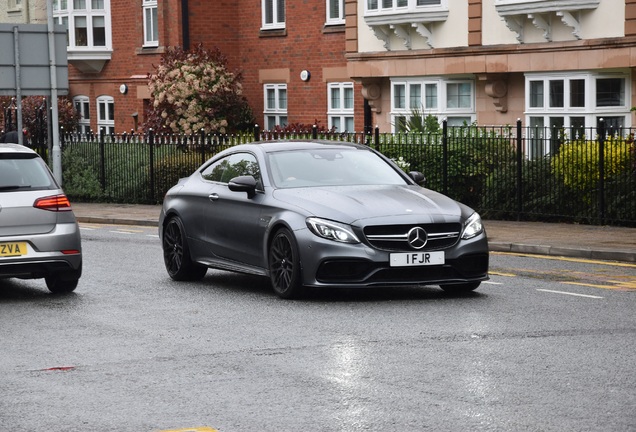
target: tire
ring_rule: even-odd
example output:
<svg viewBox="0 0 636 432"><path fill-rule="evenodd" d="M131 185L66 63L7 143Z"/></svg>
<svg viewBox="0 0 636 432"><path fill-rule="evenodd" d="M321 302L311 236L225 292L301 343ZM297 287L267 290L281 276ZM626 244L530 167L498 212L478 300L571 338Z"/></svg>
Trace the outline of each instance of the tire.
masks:
<svg viewBox="0 0 636 432"><path fill-rule="evenodd" d="M475 290L480 286L481 282L477 281L478 282L471 282L460 284L441 285L440 287L446 292L450 293L459 294L471 292Z"/></svg>
<svg viewBox="0 0 636 432"><path fill-rule="evenodd" d="M66 278L59 275L45 276L45 280L47 287L51 293L58 294L65 294L73 292L76 288L78 286L79 278Z"/></svg>
<svg viewBox="0 0 636 432"><path fill-rule="evenodd" d="M77 270L73 270L63 273L55 273L45 276L45 280L47 287L51 293L58 294L65 294L73 292L77 288L82 272L82 266L81 262L79 267Z"/></svg>
<svg viewBox="0 0 636 432"><path fill-rule="evenodd" d="M300 258L297 243L292 233L287 228L281 228L274 236L270 244L268 257L270 278L272 287L274 291L280 298L289 299L301 297L304 292L304 288L302 284L302 272Z"/></svg>
<svg viewBox="0 0 636 432"><path fill-rule="evenodd" d="M173 280L180 281L188 281L199 280L203 278L207 271L207 267L192 262L185 231L182 221L177 217L172 217L165 226L162 238L162 244L165 267L169 275Z"/></svg>

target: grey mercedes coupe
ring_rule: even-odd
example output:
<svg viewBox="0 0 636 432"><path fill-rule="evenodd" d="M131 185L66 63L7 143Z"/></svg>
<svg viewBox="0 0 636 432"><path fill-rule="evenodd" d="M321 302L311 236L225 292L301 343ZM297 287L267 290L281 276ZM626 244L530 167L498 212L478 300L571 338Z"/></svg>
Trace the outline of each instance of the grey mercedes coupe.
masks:
<svg viewBox="0 0 636 432"><path fill-rule="evenodd" d="M378 152L364 145L314 140L310 141L270 141L239 145L219 153L206 162L190 176L182 179L166 193L160 216L159 229L165 266L170 277L178 281L203 279L209 267L269 277L275 293L282 298L301 297L306 288L334 287L351 288L409 285L438 285L447 292L466 292L474 290L488 277L489 259L487 237L480 217L474 210L443 195L420 186L425 177L419 172L404 173L395 163Z"/></svg>

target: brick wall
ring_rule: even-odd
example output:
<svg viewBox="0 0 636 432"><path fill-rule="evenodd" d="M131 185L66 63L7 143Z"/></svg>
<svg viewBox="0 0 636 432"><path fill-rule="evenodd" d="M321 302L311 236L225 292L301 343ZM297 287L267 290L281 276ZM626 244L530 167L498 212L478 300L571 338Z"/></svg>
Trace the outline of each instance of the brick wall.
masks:
<svg viewBox="0 0 636 432"><path fill-rule="evenodd" d="M317 120L323 125L327 126L327 80L322 71L330 70L329 79L347 81L345 53L345 26L325 26L326 0L287 0L285 30L261 31L261 0L188 0L190 48L200 43L208 49L218 47L227 58L229 67L242 73L244 93L251 105L258 124L263 122L263 86L269 77L284 76L275 80L288 85L288 122L312 124ZM143 22L141 0L111 0L113 50L112 57L99 74L85 74L69 65L69 76L72 96L82 94L90 98L92 128L97 126L96 98L101 95L109 95L115 98L115 118L116 132L130 131L134 125L132 114L138 113L139 122L143 122L143 98L147 97L146 76L159 63L162 49L143 49ZM180 0L159 0L158 10L161 46L184 46ZM363 101L359 86L355 86L356 130L363 130ZM304 83L300 78L300 72L304 69L311 71L311 79ZM118 89L122 83L128 86L128 93L122 95ZM333 70L346 71L340 76L334 75ZM347 0L347 4L350 8L353 0Z"/></svg>

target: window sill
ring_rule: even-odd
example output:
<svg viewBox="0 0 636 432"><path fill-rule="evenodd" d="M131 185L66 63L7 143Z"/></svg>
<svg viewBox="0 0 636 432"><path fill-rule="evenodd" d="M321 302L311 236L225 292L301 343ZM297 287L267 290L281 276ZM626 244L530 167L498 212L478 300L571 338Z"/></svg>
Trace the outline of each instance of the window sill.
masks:
<svg viewBox="0 0 636 432"><path fill-rule="evenodd" d="M135 49L135 54L138 55L153 55L162 54L166 51L164 46L143 46Z"/></svg>
<svg viewBox="0 0 636 432"><path fill-rule="evenodd" d="M286 28L281 28L283 29L260 29L259 36L259 37L263 38L272 37L282 37L287 36L287 32Z"/></svg>
<svg viewBox="0 0 636 432"><path fill-rule="evenodd" d="M323 28L323 34L340 33L346 32L345 31L345 27L344 23L342 24L325 24Z"/></svg>

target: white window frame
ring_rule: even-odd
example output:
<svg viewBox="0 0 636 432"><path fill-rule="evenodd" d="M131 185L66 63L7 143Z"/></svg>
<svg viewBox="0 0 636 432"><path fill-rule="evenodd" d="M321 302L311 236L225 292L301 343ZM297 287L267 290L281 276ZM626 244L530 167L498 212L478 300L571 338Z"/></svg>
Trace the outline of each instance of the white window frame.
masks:
<svg viewBox="0 0 636 432"><path fill-rule="evenodd" d="M110 6L110 0L53 0L53 15L56 23L67 26L67 40L69 51L97 51L112 50L112 34ZM103 20L104 32L104 45L95 45L95 28L94 23L99 20ZM78 45L78 33L76 30L76 23L83 19L86 19L86 39L85 44L81 42ZM103 8L92 6L98 2L103 2Z"/></svg>
<svg viewBox="0 0 636 432"><path fill-rule="evenodd" d="M143 0L142 6L143 18L143 32L144 38L143 47L159 47L158 26L158 7L157 0Z"/></svg>
<svg viewBox="0 0 636 432"><path fill-rule="evenodd" d="M327 87L328 111L328 125L329 129L334 129L338 132L354 132L354 111L355 103L354 84L351 82L330 82ZM347 98L345 96L349 91L351 95L351 106L347 108L346 103ZM336 101L333 97L334 89L338 94L338 98ZM350 129L346 126L350 124ZM336 127L340 124L340 128Z"/></svg>
<svg viewBox="0 0 636 432"><path fill-rule="evenodd" d="M7 8L9 12L14 11L21 11L22 9L22 0L8 0Z"/></svg>
<svg viewBox="0 0 636 432"><path fill-rule="evenodd" d="M281 84L264 84L264 129L268 130L275 126L285 126L288 122L288 103L287 84L279 83ZM274 106L270 106L268 102L268 92L274 92ZM284 93L285 97L280 96ZM273 125L271 121L269 121L273 119Z"/></svg>
<svg viewBox="0 0 636 432"><path fill-rule="evenodd" d="M439 11L448 11L448 0L363 0L365 5L365 16L412 13Z"/></svg>
<svg viewBox="0 0 636 432"><path fill-rule="evenodd" d="M471 125L476 119L475 103L476 93L474 80L469 78L426 77L418 78L396 78L391 80L391 109L392 131L396 132L399 119L409 120L416 111L425 117L432 115L436 117L440 123L445 118L450 126L459 126L466 122ZM466 107L449 107L448 98L448 84L470 84L470 104ZM426 89L428 85L436 89L436 106L426 105ZM395 91L396 86L404 86L404 105L396 106ZM415 86L420 86L419 102L412 100L411 93Z"/></svg>
<svg viewBox="0 0 636 432"><path fill-rule="evenodd" d="M540 128L544 127L545 133L549 135L556 125L560 134L562 129L568 138L577 138L579 134L588 133L597 126L600 118L617 120L620 126L627 128L631 127L631 75L629 71L612 71L596 72L581 71L573 73L529 73L525 75L525 112L526 124L530 126L539 123L543 125L537 128L537 134ZM623 79L623 101L621 105L597 107L597 81L601 79ZM555 107L550 105L550 81L563 80L563 107ZM572 106L570 97L571 89L571 81L583 80L585 92L584 97L584 106ZM529 146L528 157L533 158L541 157L549 153L552 149L548 148L549 139L537 140L537 142L546 144ZM532 99L531 88L531 82L543 82L543 106L531 106ZM562 120L562 124L554 124L555 119ZM579 124L583 118L584 124Z"/></svg>
<svg viewBox="0 0 636 432"><path fill-rule="evenodd" d="M286 27L286 0L261 0L262 22L262 30L283 29ZM271 12L272 19L269 23L267 18L268 12ZM282 20L281 17L281 12L282 14Z"/></svg>
<svg viewBox="0 0 636 432"><path fill-rule="evenodd" d="M73 98L73 103L76 110L81 116L78 123L78 130L80 133L87 134L91 132L90 121L90 100L88 96L78 95Z"/></svg>
<svg viewBox="0 0 636 432"><path fill-rule="evenodd" d="M341 25L345 23L345 10L344 6L345 0L326 0L326 25Z"/></svg>
<svg viewBox="0 0 636 432"><path fill-rule="evenodd" d="M96 101L97 105L97 125L99 133L101 134L102 129L105 131L106 135L115 134L114 102L114 98L110 96L99 96ZM102 106L106 106L104 110L102 110Z"/></svg>

